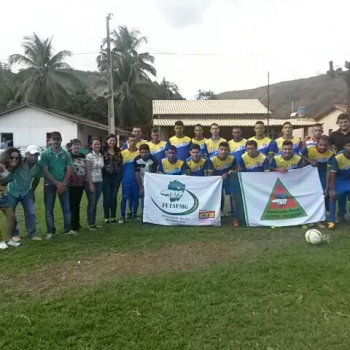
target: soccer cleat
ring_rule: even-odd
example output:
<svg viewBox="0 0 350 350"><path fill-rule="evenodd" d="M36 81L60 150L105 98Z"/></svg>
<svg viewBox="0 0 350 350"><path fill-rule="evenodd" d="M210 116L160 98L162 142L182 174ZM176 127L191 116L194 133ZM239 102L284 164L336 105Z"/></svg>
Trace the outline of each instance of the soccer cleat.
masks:
<svg viewBox="0 0 350 350"><path fill-rule="evenodd" d="M42 239L42 238L36 235L31 237L30 236L30 240L35 241L41 241Z"/></svg>
<svg viewBox="0 0 350 350"><path fill-rule="evenodd" d="M8 248L8 246L5 241L1 241L3 242L0 242L0 249L3 250Z"/></svg>
<svg viewBox="0 0 350 350"><path fill-rule="evenodd" d="M7 242L7 246L17 247L21 245L21 244L20 242L16 242L11 239Z"/></svg>
<svg viewBox="0 0 350 350"><path fill-rule="evenodd" d="M239 227L240 226L239 221L237 218L233 218L233 226L235 227Z"/></svg>
<svg viewBox="0 0 350 350"><path fill-rule="evenodd" d="M121 218L118 222L120 224L124 224L125 222L125 218Z"/></svg>
<svg viewBox="0 0 350 350"><path fill-rule="evenodd" d="M126 218L127 219L131 219L132 218L132 214L131 213L127 213Z"/></svg>
<svg viewBox="0 0 350 350"><path fill-rule="evenodd" d="M327 224L327 228L330 229L335 229L335 223L331 222L328 222Z"/></svg>
<svg viewBox="0 0 350 350"><path fill-rule="evenodd" d="M46 237L46 239L52 239L54 236L54 234L52 233L48 233Z"/></svg>

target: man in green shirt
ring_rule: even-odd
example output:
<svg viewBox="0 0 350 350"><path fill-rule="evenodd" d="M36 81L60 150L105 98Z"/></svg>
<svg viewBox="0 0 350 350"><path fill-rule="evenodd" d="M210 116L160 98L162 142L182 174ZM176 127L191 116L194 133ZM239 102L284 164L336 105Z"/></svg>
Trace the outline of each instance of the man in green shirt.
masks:
<svg viewBox="0 0 350 350"><path fill-rule="evenodd" d="M64 222L64 230L65 234L75 234L75 232L71 231L71 217L69 197L68 185L72 170L73 163L70 153L61 148L62 138L60 132L52 132L50 138L51 146L42 153L40 161L45 179L44 184L44 193L45 211L47 230L47 240L53 237L56 231L54 223L54 215L53 213L56 194L59 196Z"/></svg>
<svg viewBox="0 0 350 350"><path fill-rule="evenodd" d="M14 180L7 185L7 193L10 205L13 209L14 213L18 203L21 203L24 210L25 220L25 224L28 238L34 241L42 240L37 236L36 227L36 219L34 203L34 192L42 176L41 168L37 163L40 152L39 148L33 144L27 147L24 161L22 167L18 167L14 173ZM14 227L12 233L12 240L16 242L20 241L18 227L16 217L15 218Z"/></svg>

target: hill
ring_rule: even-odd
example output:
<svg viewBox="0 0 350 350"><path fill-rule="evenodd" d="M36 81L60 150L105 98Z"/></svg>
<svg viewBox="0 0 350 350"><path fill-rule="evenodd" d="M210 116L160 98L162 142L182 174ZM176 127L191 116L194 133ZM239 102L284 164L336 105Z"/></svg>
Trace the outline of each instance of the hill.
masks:
<svg viewBox="0 0 350 350"><path fill-rule="evenodd" d="M270 85L270 109L273 118L288 119L292 110L292 103L294 103L294 112L300 106L304 106L308 108L308 115L312 117L316 116L338 103L346 104L346 98L347 92L346 85L342 78L332 78L326 75L323 75L309 78L283 82ZM216 99L233 99L258 98L267 107L267 85L253 89L237 91L232 91L220 93L215 96Z"/></svg>

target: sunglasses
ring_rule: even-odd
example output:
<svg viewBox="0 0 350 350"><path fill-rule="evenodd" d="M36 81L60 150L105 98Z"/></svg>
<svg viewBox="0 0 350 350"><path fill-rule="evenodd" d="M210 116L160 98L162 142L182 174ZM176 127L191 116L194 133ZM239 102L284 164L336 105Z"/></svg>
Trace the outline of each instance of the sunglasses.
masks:
<svg viewBox="0 0 350 350"><path fill-rule="evenodd" d="M19 160L19 157L10 156L10 160Z"/></svg>

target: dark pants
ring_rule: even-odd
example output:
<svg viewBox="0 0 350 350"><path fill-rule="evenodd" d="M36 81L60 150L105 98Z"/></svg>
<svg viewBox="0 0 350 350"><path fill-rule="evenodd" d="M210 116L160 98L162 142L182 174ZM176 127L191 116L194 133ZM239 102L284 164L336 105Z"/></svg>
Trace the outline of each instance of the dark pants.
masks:
<svg viewBox="0 0 350 350"><path fill-rule="evenodd" d="M47 233L55 234L56 230L54 223L54 213L53 213L56 196L56 186L52 185L45 184L44 187L45 216L46 217ZM64 224L64 230L66 233L70 231L71 227L70 228L71 222L71 216L69 200L69 190L67 189L62 195L58 196L63 214Z"/></svg>
<svg viewBox="0 0 350 350"><path fill-rule="evenodd" d="M119 188L121 183L122 175L121 173L114 173L110 174L103 174L103 199L104 215L105 219L113 218L114 219L116 218L117 202L117 197Z"/></svg>
<svg viewBox="0 0 350 350"><path fill-rule="evenodd" d="M71 213L71 229L75 231L79 230L81 228L80 221L80 205L84 189L84 187L82 186L73 186L69 188L70 207Z"/></svg>
<svg viewBox="0 0 350 350"><path fill-rule="evenodd" d="M93 184L95 189L94 193L89 190L89 186L88 182L85 182L85 189L87 196L88 200L87 213L88 222L89 226L94 226L96 223L96 218L97 204L101 195L102 191L102 182L94 182Z"/></svg>

